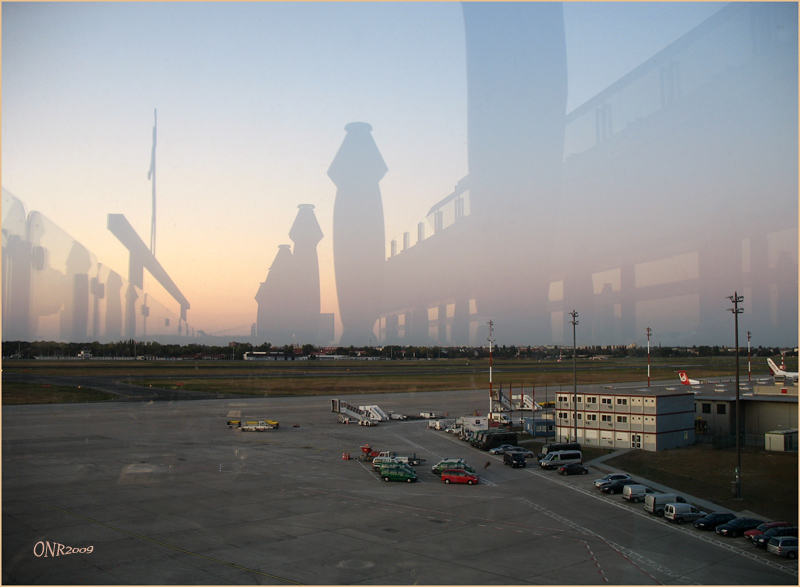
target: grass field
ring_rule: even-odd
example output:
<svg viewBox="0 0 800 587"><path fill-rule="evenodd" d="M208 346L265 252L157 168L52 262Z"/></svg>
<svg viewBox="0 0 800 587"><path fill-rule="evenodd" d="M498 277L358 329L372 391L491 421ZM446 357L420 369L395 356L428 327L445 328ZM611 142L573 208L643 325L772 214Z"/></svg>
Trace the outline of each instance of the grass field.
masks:
<svg viewBox="0 0 800 587"><path fill-rule="evenodd" d="M311 395L439 391L459 389L484 389L488 387L488 360L435 359L431 360L365 361L327 361L317 360L268 362L252 361L207 361L23 360L6 361L3 365L4 373L28 372L33 374L78 377L111 377L122 382L166 389L180 389L203 392L276 396L283 395ZM573 383L572 362L520 360L503 360L493 362L493 383L495 388L536 388L537 393ZM622 359L598 362L578 360L577 379L579 384L600 383L619 383L645 380L647 376L646 359ZM651 380L677 380L676 370L688 369L693 377L732 376L734 363L731 358L697 359L655 359L651 365ZM3 404L38 403L44 395L29 393L6 394L4 385ZM95 401L86 399L77 400L73 389L65 389L62 401Z"/></svg>

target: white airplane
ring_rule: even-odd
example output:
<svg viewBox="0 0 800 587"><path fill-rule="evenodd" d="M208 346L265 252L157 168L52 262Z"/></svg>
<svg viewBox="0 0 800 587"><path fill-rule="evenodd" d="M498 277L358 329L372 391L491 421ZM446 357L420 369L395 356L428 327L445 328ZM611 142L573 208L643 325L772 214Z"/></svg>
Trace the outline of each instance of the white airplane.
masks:
<svg viewBox="0 0 800 587"><path fill-rule="evenodd" d="M699 385L701 382L697 380L690 379L687 375L685 371L679 371L678 373L681 383L685 385Z"/></svg>
<svg viewBox="0 0 800 587"><path fill-rule="evenodd" d="M774 377L783 377L797 381L798 379L798 372L791 372L785 371L780 368L775 364L771 358L767 358L767 363Z"/></svg>

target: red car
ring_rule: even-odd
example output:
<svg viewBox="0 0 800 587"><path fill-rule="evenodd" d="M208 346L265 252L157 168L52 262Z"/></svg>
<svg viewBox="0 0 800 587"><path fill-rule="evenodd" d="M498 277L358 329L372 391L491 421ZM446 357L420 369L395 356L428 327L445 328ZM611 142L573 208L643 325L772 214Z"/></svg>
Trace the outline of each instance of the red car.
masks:
<svg viewBox="0 0 800 587"><path fill-rule="evenodd" d="M777 527L789 526L789 522L770 521L772 522L766 522L762 524L753 530L749 530L744 533L744 536L748 539L752 541L755 537L761 534L770 529Z"/></svg>
<svg viewBox="0 0 800 587"><path fill-rule="evenodd" d="M479 477L475 474L462 469L445 469L440 476L445 483L465 483L471 485L479 483Z"/></svg>

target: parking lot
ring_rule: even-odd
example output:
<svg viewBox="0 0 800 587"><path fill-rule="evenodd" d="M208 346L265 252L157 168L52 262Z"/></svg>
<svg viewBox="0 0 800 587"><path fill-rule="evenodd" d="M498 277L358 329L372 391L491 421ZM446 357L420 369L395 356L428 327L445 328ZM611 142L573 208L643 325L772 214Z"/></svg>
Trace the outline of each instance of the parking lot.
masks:
<svg viewBox="0 0 800 587"><path fill-rule="evenodd" d="M590 474L564 477L530 463L526 469L503 466L501 457L476 450L447 432L429 430L425 420L389 421L374 427L339 424L326 397L308 397L7 407L3 411L3 583L318 584L797 584L797 564L759 551L743 539L728 539L664 521L617 496L602 495L591 484L603 472L590 467ZM354 405L377 404L385 410L417 415L422 410L442 411L453 417L484 408L488 400L482 392L342 396ZM416 483L383 482L368 462L356 458L364 445L423 458ZM429 468L444 457L464 458L481 477L478 485L444 484ZM246 434L225 424L229 418L280 420L280 429ZM83 552L43 556L39 543L60 544Z"/></svg>

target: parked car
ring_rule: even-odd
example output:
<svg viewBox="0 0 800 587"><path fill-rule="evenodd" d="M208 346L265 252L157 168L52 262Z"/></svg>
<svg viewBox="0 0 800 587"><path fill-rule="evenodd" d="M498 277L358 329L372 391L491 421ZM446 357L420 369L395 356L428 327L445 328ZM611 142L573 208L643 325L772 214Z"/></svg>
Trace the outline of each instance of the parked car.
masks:
<svg viewBox="0 0 800 587"><path fill-rule="evenodd" d="M664 517L665 508L667 504L682 503L688 503L686 499L681 496L675 494L653 493L645 496L645 499L643 509L649 513L654 514L659 517Z"/></svg>
<svg viewBox="0 0 800 587"><path fill-rule="evenodd" d="M767 550L768 552L793 559L797 559L798 543L798 537L783 536L771 538L767 544Z"/></svg>
<svg viewBox="0 0 800 587"><path fill-rule="evenodd" d="M752 540L756 536L761 534L773 528L787 526L791 525L787 522L773 521L769 521L771 522L766 522L760 525L755 529L749 530L744 533L744 537Z"/></svg>
<svg viewBox="0 0 800 587"><path fill-rule="evenodd" d="M613 495L613 494L622 493L624 487L628 485L634 485L638 483L632 479L620 479L611 482L602 486L600 489L601 492L606 493Z"/></svg>
<svg viewBox="0 0 800 587"><path fill-rule="evenodd" d="M471 485L479 483L479 477L474 472L470 472L462 469L446 469L442 471L441 477L444 482L448 484L453 483L465 483Z"/></svg>
<svg viewBox="0 0 800 587"><path fill-rule="evenodd" d="M627 485L623 488L622 495L623 499L637 503L642 500L644 500L647 495L654 493L654 490L647 486L636 484L631 485Z"/></svg>
<svg viewBox="0 0 800 587"><path fill-rule="evenodd" d="M736 519L736 515L730 512L715 512L710 514L693 522L694 527L701 530L713 530L718 526Z"/></svg>
<svg viewBox="0 0 800 587"><path fill-rule="evenodd" d="M762 533L751 537L751 542L757 547L762 548L766 547L770 539L776 537L789 536L798 537L798 527L794 526L781 526L769 529Z"/></svg>
<svg viewBox="0 0 800 587"><path fill-rule="evenodd" d="M624 479L631 479L630 475L626 474L616 473L612 473L606 475L601 478L597 479L593 482L594 486L599 489L604 485L613 481Z"/></svg>
<svg viewBox="0 0 800 587"><path fill-rule="evenodd" d="M488 450L489 454L497 455L504 454L506 450L507 449L512 448L515 446L511 444L503 444L499 446Z"/></svg>
<svg viewBox="0 0 800 587"><path fill-rule="evenodd" d="M563 466L558 469L559 474L563 475L584 474L588 474L589 470L581 464L575 463L571 463Z"/></svg>
<svg viewBox="0 0 800 587"><path fill-rule="evenodd" d="M524 458L530 458L534 457L534 453L529 450L519 446L514 446L505 450L505 454L511 453L523 455Z"/></svg>
<svg viewBox="0 0 800 587"><path fill-rule="evenodd" d="M522 453L514 452L506 452L503 456L503 462L505 465L509 465L513 468L518 467L526 468L526 461L524 456Z"/></svg>
<svg viewBox="0 0 800 587"><path fill-rule="evenodd" d="M558 451L554 452L549 452L544 458L539 461L539 465L545 470L550 470L559 468L561 466L572 463L582 464L583 460L582 452L578 451Z"/></svg>
<svg viewBox="0 0 800 587"><path fill-rule="evenodd" d="M753 518L741 517L721 525L717 526L715 530L718 535L725 536L734 537L742 535L748 530L754 529L764 522L761 520Z"/></svg>
<svg viewBox="0 0 800 587"><path fill-rule="evenodd" d="M417 476L415 472L407 467L402 465L385 465L380 470L380 476L385 481L400 481L413 482L417 480Z"/></svg>
<svg viewBox="0 0 800 587"><path fill-rule="evenodd" d="M688 521L699 519L708 515L706 511L701 511L690 504L670 503L665 506L664 513L664 518L675 522L678 524L682 524Z"/></svg>
<svg viewBox="0 0 800 587"><path fill-rule="evenodd" d="M432 467L432 472L437 475L441 475L442 471L446 469L462 469L471 473L475 473L474 469L470 466L462 459L446 459L441 461Z"/></svg>

